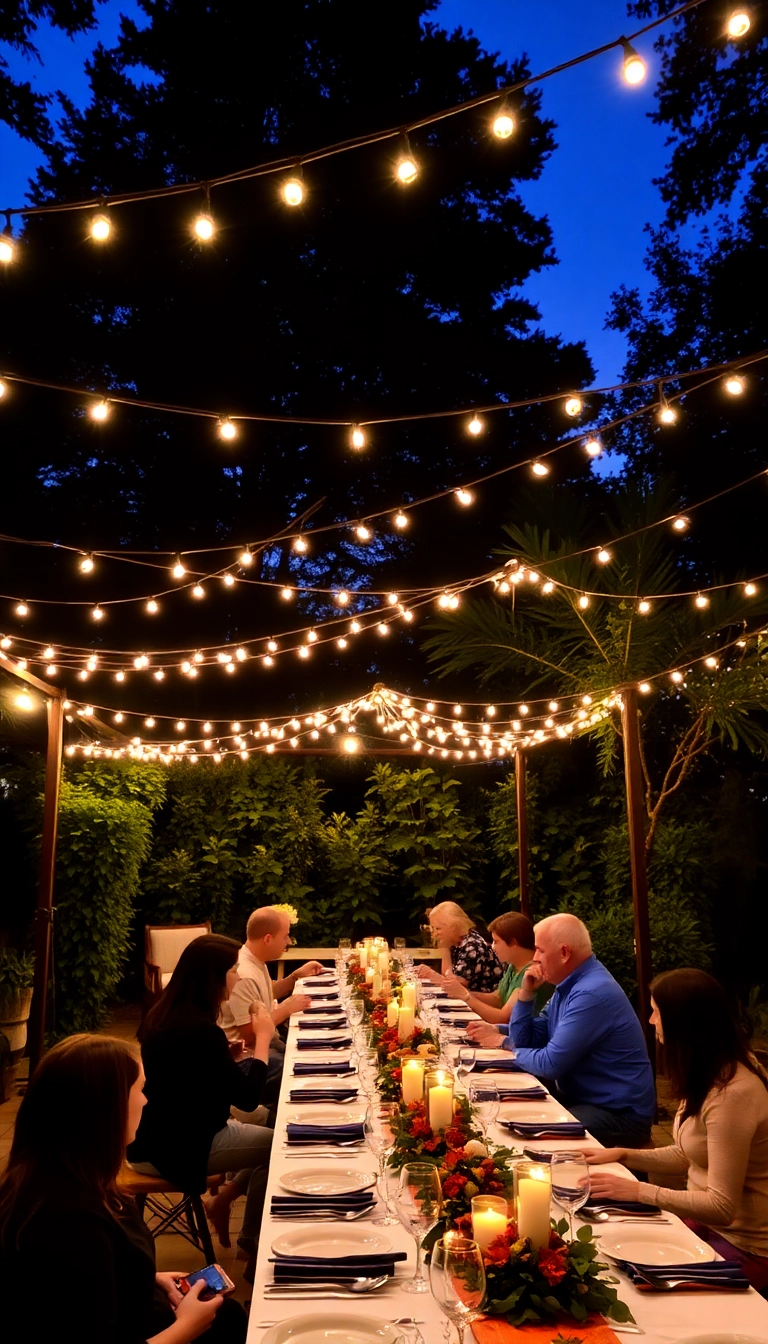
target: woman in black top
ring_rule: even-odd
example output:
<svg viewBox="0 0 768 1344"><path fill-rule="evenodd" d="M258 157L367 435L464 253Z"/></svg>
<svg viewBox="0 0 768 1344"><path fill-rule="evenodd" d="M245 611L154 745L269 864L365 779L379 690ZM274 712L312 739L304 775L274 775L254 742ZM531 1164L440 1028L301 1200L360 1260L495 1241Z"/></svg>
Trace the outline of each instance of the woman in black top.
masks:
<svg viewBox="0 0 768 1344"><path fill-rule="evenodd" d="M458 977L471 992L492 993L497 989L503 974L503 969L492 947L477 930L472 920L456 902L444 901L428 912L433 939L442 952L441 974L421 964L416 970L420 978L443 986L445 976Z"/></svg>
<svg viewBox="0 0 768 1344"><path fill-rule="evenodd" d="M233 1061L224 1031L216 1023L221 1003L228 998L236 979L237 942L219 935L204 935L190 943L182 954L169 983L139 1031L147 1102L135 1141L128 1150L129 1163L140 1172L157 1172L186 1192L204 1192L207 1175L235 1171L235 1178L220 1189L212 1218L222 1244L229 1245L227 1228L230 1204L242 1193L248 1194L239 1245L246 1257L253 1263L263 1208L273 1130L229 1119L231 1105L250 1112L258 1106L267 1071L268 1052L275 1025L263 1006L256 1004L252 1022L255 1037L254 1058L247 1074Z"/></svg>
<svg viewBox="0 0 768 1344"><path fill-rule="evenodd" d="M186 1272L155 1274L154 1243L131 1198L120 1195L116 1183L126 1143L133 1139L144 1103L142 1066L125 1042L108 1037L80 1035L63 1041L45 1056L32 1078L19 1109L8 1166L0 1181L0 1279L5 1287L2 1315L4 1337L10 1341L59 1339L65 1332L82 1344L186 1344L204 1334L207 1344L242 1344L246 1334L246 1318L238 1304L215 1297L209 1302L200 1302L201 1282L182 1298L174 1280Z"/></svg>

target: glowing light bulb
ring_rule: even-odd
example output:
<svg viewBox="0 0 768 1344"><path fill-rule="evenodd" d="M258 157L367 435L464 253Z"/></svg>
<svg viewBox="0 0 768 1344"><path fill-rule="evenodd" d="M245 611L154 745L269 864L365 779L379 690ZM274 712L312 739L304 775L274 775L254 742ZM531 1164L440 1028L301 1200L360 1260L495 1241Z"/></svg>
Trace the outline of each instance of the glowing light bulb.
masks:
<svg viewBox="0 0 768 1344"><path fill-rule="evenodd" d="M204 587L198 583L191 590L193 597L199 599L204 597L205 593Z"/></svg>
<svg viewBox="0 0 768 1344"><path fill-rule="evenodd" d="M474 436L480 435L484 429L484 423L480 417L476 415L474 415L467 424L467 429L470 434Z"/></svg>
<svg viewBox="0 0 768 1344"><path fill-rule="evenodd" d="M146 602L146 611L150 614L156 614L159 610L159 605L157 601L153 598Z"/></svg>
<svg viewBox="0 0 768 1344"><path fill-rule="evenodd" d="M305 190L303 182L300 177L295 176L285 180L281 187L281 193L284 203L294 208L303 202L305 195Z"/></svg>
<svg viewBox="0 0 768 1344"><path fill-rule="evenodd" d="M585 441L584 446L585 450L589 456L596 457L600 455L602 451L602 445L599 439L595 437L590 437Z"/></svg>
<svg viewBox="0 0 768 1344"><path fill-rule="evenodd" d="M97 422L103 422L108 419L110 412L110 408L109 403L103 399L90 405L89 410L89 414L92 419Z"/></svg>
<svg viewBox="0 0 768 1344"><path fill-rule="evenodd" d="M110 236L112 227L111 221L106 213L99 213L94 216L90 223L90 235L93 240L99 242L103 242L108 240Z"/></svg>
<svg viewBox="0 0 768 1344"><path fill-rule="evenodd" d="M213 238L215 231L215 226L214 221L210 213L205 212L201 212L196 218L193 226L194 232L198 239L202 241L207 242Z"/></svg>
<svg viewBox="0 0 768 1344"><path fill-rule="evenodd" d="M740 38L748 32L751 25L751 19L749 13L744 10L737 10L731 13L728 20L726 30L729 37L736 39Z"/></svg>
<svg viewBox="0 0 768 1344"><path fill-rule="evenodd" d="M246 548L239 554L238 559L239 563L242 567L247 568L253 564L253 554Z"/></svg>
<svg viewBox="0 0 768 1344"><path fill-rule="evenodd" d="M670 674L672 682L678 685L683 679L683 674L678 671L674 671Z"/></svg>
<svg viewBox="0 0 768 1344"><path fill-rule="evenodd" d="M348 591L344 590L341 590L335 594L335 600L338 605L343 607L348 605L350 600L350 595Z"/></svg>
<svg viewBox="0 0 768 1344"><path fill-rule="evenodd" d="M156 680L161 681L165 678L165 671L161 668L154 671L153 675Z"/></svg>
<svg viewBox="0 0 768 1344"><path fill-rule="evenodd" d="M354 754L358 752L359 748L359 742L355 736L347 736L342 741L342 745L345 752L349 754Z"/></svg>
<svg viewBox="0 0 768 1344"><path fill-rule="evenodd" d="M705 665L710 669L716 669L718 665L718 660L714 657L710 656L705 659Z"/></svg>
<svg viewBox="0 0 768 1344"><path fill-rule="evenodd" d="M248 658L248 654L246 650L242 647L238 646L235 651L235 658L240 662L244 661Z"/></svg>
<svg viewBox="0 0 768 1344"><path fill-rule="evenodd" d="M113 722L120 725L124 720L124 715L118 711L113 717Z"/></svg>
<svg viewBox="0 0 768 1344"><path fill-rule="evenodd" d="M383 622L377 623L377 630L380 635L384 636L388 636L390 633L390 629L388 625Z"/></svg>
<svg viewBox="0 0 768 1344"><path fill-rule="evenodd" d="M305 554L308 550L308 544L303 537L300 536L295 538L293 545L293 549L296 553Z"/></svg>
<svg viewBox="0 0 768 1344"><path fill-rule="evenodd" d="M553 700L549 702L548 707L551 713L557 712L559 708L559 703Z"/></svg>
<svg viewBox="0 0 768 1344"><path fill-rule="evenodd" d="M585 610L589 607L590 603L590 599L586 594L582 594L578 600L578 605L580 609Z"/></svg>
<svg viewBox="0 0 768 1344"><path fill-rule="evenodd" d="M669 405L666 401L661 401L658 418L661 423L667 425L674 424L677 419L677 412L675 408Z"/></svg>
<svg viewBox="0 0 768 1344"><path fill-rule="evenodd" d="M366 445L366 439L363 429L358 425L354 425L351 430L350 441L352 448L358 450L363 449Z"/></svg>
<svg viewBox="0 0 768 1344"><path fill-rule="evenodd" d="M92 619L96 621L100 621L103 619L104 615L103 609L102 609L97 605L92 609L91 613Z"/></svg>
<svg viewBox="0 0 768 1344"><path fill-rule="evenodd" d="M544 462L536 461L531 464L531 469L534 475L541 477L543 477L549 474L549 468Z"/></svg>
<svg viewBox="0 0 768 1344"><path fill-rule="evenodd" d="M21 691L15 698L15 703L18 708L28 712L35 708L35 703L31 695L25 691Z"/></svg>
<svg viewBox="0 0 768 1344"><path fill-rule="evenodd" d="M235 582L235 578L231 573L227 572L222 576L222 580L225 586L230 587L234 586Z"/></svg>
<svg viewBox="0 0 768 1344"><path fill-rule="evenodd" d="M646 600L641 600L638 604L638 612L641 614L648 614L651 609L651 603Z"/></svg>
<svg viewBox="0 0 768 1344"><path fill-rule="evenodd" d="M606 548L600 548L596 554L596 558L600 564L608 564L612 559L612 554Z"/></svg>
<svg viewBox="0 0 768 1344"><path fill-rule="evenodd" d="M673 529L678 532L683 532L687 530L690 524L690 519L684 515L679 515L673 519L672 524Z"/></svg>
<svg viewBox="0 0 768 1344"><path fill-rule="evenodd" d="M418 163L416 161L409 148L405 148L398 159L395 170L396 180L403 185L409 185L417 178L419 171Z"/></svg>
<svg viewBox="0 0 768 1344"><path fill-rule="evenodd" d="M0 235L0 263L5 264L9 264L13 262L15 258L15 247L14 240L7 230Z"/></svg>
<svg viewBox="0 0 768 1344"><path fill-rule="evenodd" d="M631 85L637 85L643 81L647 72L645 63L637 51L625 40L622 44L623 52L623 74L625 81Z"/></svg>
<svg viewBox="0 0 768 1344"><path fill-rule="evenodd" d="M700 609L705 609L709 604L709 600L707 596L701 593L696 596L695 603L696 607Z"/></svg>
<svg viewBox="0 0 768 1344"><path fill-rule="evenodd" d="M412 611L407 609L402 609L402 612L401 612L403 620L407 623L412 623L414 619L414 615Z"/></svg>
<svg viewBox="0 0 768 1344"><path fill-rule="evenodd" d="M339 637L336 641L336 646L341 650L345 650L348 646L348 640L344 637Z"/></svg>
<svg viewBox="0 0 768 1344"><path fill-rule="evenodd" d="M155 724L155 719L151 716L144 719L144 725L148 728L154 728Z"/></svg>
<svg viewBox="0 0 768 1344"><path fill-rule="evenodd" d="M359 621L353 620L350 624L350 633L356 634L361 631L362 627Z"/></svg>
<svg viewBox="0 0 768 1344"><path fill-rule="evenodd" d="M46 667L45 671L47 676L51 677L56 676L58 672L58 668L55 664L50 663Z"/></svg>
<svg viewBox="0 0 768 1344"><path fill-rule="evenodd" d="M731 375L725 381L725 388L728 393L733 396L739 396L744 392L746 384L743 377L739 375Z"/></svg>
<svg viewBox="0 0 768 1344"><path fill-rule="evenodd" d="M372 536L372 530L362 523L355 528L355 536L361 541L369 541Z"/></svg>
<svg viewBox="0 0 768 1344"><path fill-rule="evenodd" d="M279 645L274 639L270 639L267 644L267 648L270 653L274 653L278 651Z"/></svg>
<svg viewBox="0 0 768 1344"><path fill-rule="evenodd" d="M583 404L581 398L575 395L567 398L564 403L564 408L565 412L569 417L574 418L580 414Z"/></svg>
<svg viewBox="0 0 768 1344"><path fill-rule="evenodd" d="M314 630L309 630L307 634L307 639L309 643L313 643L317 642L318 638L317 632Z"/></svg>
<svg viewBox="0 0 768 1344"><path fill-rule="evenodd" d="M515 132L515 123L513 118L507 109L504 108L496 114L492 123L492 130L494 135L498 138L504 140L509 138Z"/></svg>
<svg viewBox="0 0 768 1344"><path fill-rule="evenodd" d="M466 489L461 488L454 492L457 500L462 506L467 507L471 505L474 501L474 496L472 492Z"/></svg>
<svg viewBox="0 0 768 1344"><path fill-rule="evenodd" d="M180 556L178 556L172 570L173 577L178 580L183 578L186 574L187 570Z"/></svg>
<svg viewBox="0 0 768 1344"><path fill-rule="evenodd" d="M744 596L751 597L755 595L757 591L757 586L753 582L749 582L744 585Z"/></svg>
<svg viewBox="0 0 768 1344"><path fill-rule="evenodd" d="M294 592L292 588L288 586L284 586L281 590L280 597L285 601L291 601L294 595Z"/></svg>
<svg viewBox="0 0 768 1344"><path fill-rule="evenodd" d="M92 554L88 554L83 556L79 562L79 568L81 572L85 574L93 572L95 564Z"/></svg>
<svg viewBox="0 0 768 1344"><path fill-rule="evenodd" d="M555 585L550 579L543 584L542 589L542 593L549 595L554 591Z"/></svg>
<svg viewBox="0 0 768 1344"><path fill-rule="evenodd" d="M115 673L115 680L121 683L125 681L126 675L124 671L121 670Z"/></svg>
<svg viewBox="0 0 768 1344"><path fill-rule="evenodd" d="M212 731L212 724L207 720L202 726L202 730L204 734L210 734Z"/></svg>
<svg viewBox="0 0 768 1344"><path fill-rule="evenodd" d="M0 399L4 396L7 390L6 384L0 379Z"/></svg>
<svg viewBox="0 0 768 1344"><path fill-rule="evenodd" d="M262 659L263 666L267 667L271 667L274 663L274 659L269 655L265 655Z"/></svg>
<svg viewBox="0 0 768 1344"><path fill-rule="evenodd" d="M646 682L642 682L638 684L638 691L643 694L647 694L651 692L651 687L650 683Z"/></svg>
<svg viewBox="0 0 768 1344"><path fill-rule="evenodd" d="M406 514L401 511L399 511L395 516L393 521L396 528L403 530L409 525L409 520Z"/></svg>
<svg viewBox="0 0 768 1344"><path fill-rule="evenodd" d="M238 427L229 417L218 420L217 425L217 431L220 438L225 441L233 441L238 435Z"/></svg>

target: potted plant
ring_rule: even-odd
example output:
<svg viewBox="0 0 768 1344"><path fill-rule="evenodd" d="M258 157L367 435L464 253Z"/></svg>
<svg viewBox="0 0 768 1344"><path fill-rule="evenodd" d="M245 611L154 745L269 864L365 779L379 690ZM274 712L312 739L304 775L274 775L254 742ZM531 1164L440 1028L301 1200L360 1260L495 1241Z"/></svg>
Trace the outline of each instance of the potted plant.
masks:
<svg viewBox="0 0 768 1344"><path fill-rule="evenodd" d="M0 1101L6 1100L24 1054L27 1037L27 1022L31 1006L34 963L33 957L18 952L14 947L0 947Z"/></svg>

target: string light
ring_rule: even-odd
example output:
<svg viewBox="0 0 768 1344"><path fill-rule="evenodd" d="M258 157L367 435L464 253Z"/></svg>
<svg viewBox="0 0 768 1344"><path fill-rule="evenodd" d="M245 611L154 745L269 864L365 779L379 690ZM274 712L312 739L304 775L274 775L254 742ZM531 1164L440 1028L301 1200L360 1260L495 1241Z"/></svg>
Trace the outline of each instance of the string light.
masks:
<svg viewBox="0 0 768 1344"><path fill-rule="evenodd" d="M652 686L647 682L642 682L638 684L638 691L643 694L647 694L651 692Z"/></svg>
<svg viewBox="0 0 768 1344"><path fill-rule="evenodd" d="M7 387L6 383L0 380L0 399L5 396L7 391Z"/></svg>
<svg viewBox="0 0 768 1344"><path fill-rule="evenodd" d="M205 591L203 585L196 583L191 590L193 598L200 599L205 596Z"/></svg>
<svg viewBox="0 0 768 1344"><path fill-rule="evenodd" d="M569 417L574 418L580 414L583 408L583 404L581 398L575 395L567 398L564 404L564 411Z"/></svg>
<svg viewBox="0 0 768 1344"><path fill-rule="evenodd" d="M23 691L15 696L15 703L18 708L28 712L35 708L35 703L31 695L27 691Z"/></svg>
<svg viewBox="0 0 768 1344"><path fill-rule="evenodd" d="M90 553L83 556L79 562L79 568L82 573L87 574L93 572L95 565L93 557Z"/></svg>
<svg viewBox="0 0 768 1344"><path fill-rule="evenodd" d="M302 178L302 172L299 166L295 175L285 180L281 187L281 193L283 200L288 206L293 207L300 205L304 201L305 195L305 189Z"/></svg>
<svg viewBox="0 0 768 1344"><path fill-rule="evenodd" d="M294 590L289 586L284 586L281 590L280 597L285 601L291 601L294 596Z"/></svg>
<svg viewBox="0 0 768 1344"><path fill-rule="evenodd" d="M352 448L356 450L362 450L366 445L366 437L364 432L359 425L353 425L350 434L350 443Z"/></svg>
<svg viewBox="0 0 768 1344"><path fill-rule="evenodd" d="M293 549L296 553L303 554L307 553L309 548L306 539L302 536L297 536L293 542Z"/></svg>
<svg viewBox="0 0 768 1344"><path fill-rule="evenodd" d="M227 572L222 577L222 581L225 586L230 587L234 586L236 581L234 577L231 573Z"/></svg>
<svg viewBox="0 0 768 1344"><path fill-rule="evenodd" d="M239 554L238 559L241 567L247 568L252 566L254 557L250 550L246 548Z"/></svg>
<svg viewBox="0 0 768 1344"><path fill-rule="evenodd" d="M586 594L582 594L578 599L578 605L580 609L585 610L590 606L590 599Z"/></svg>
<svg viewBox="0 0 768 1344"><path fill-rule="evenodd" d="M403 185L409 185L415 181L419 172L419 166L411 151L408 134L404 131L401 136L400 152L395 168L396 180Z"/></svg>
<svg viewBox="0 0 768 1344"><path fill-rule="evenodd" d="M91 219L90 226L90 235L93 240L97 242L103 242L108 240L110 236L112 227L111 221L106 213L101 212L97 214Z"/></svg>
<svg viewBox="0 0 768 1344"><path fill-rule="evenodd" d="M727 24L727 35L732 38L738 39L745 35L749 30L751 26L751 18L747 11L737 9L730 14Z"/></svg>
<svg viewBox="0 0 768 1344"><path fill-rule="evenodd" d="M696 597L695 602L696 608L703 609L709 606L709 598L700 592Z"/></svg>
<svg viewBox="0 0 768 1344"><path fill-rule="evenodd" d="M98 606L93 607L91 611L91 616L93 620L98 622L102 620L104 616L104 612L102 608Z"/></svg>
<svg viewBox="0 0 768 1344"><path fill-rule="evenodd" d="M394 525L398 530L403 530L407 528L409 524L408 516L400 510L393 519Z"/></svg>
<svg viewBox="0 0 768 1344"><path fill-rule="evenodd" d="M187 570L179 554L177 556L175 563L172 569L172 574L175 579L179 580L185 577Z"/></svg>
<svg viewBox="0 0 768 1344"><path fill-rule="evenodd" d="M158 613L159 609L159 605L155 598L151 598L146 604L146 610L149 614L153 615Z"/></svg>
<svg viewBox="0 0 768 1344"><path fill-rule="evenodd" d="M104 422L109 418L110 412L110 404L103 399L92 404L89 408L89 414L92 419L97 422Z"/></svg>
<svg viewBox="0 0 768 1344"><path fill-rule="evenodd" d="M733 374L726 378L725 383L725 390L732 396L739 396L745 391L745 380L741 375Z"/></svg>
<svg viewBox="0 0 768 1344"><path fill-rule="evenodd" d="M14 241L9 229L7 227L0 236L0 263L7 265L14 261L16 252Z"/></svg>
<svg viewBox="0 0 768 1344"><path fill-rule="evenodd" d="M744 592L745 596L750 597L754 596L757 592L757 587L753 582L749 582L744 585Z"/></svg>
<svg viewBox="0 0 768 1344"><path fill-rule="evenodd" d="M677 419L677 410L666 401L661 384L659 384L659 403L658 418L661 423L667 425L675 423Z"/></svg>
<svg viewBox="0 0 768 1344"><path fill-rule="evenodd" d="M623 51L623 74L625 81L631 85L637 85L643 81L647 72L645 62L635 48L623 38L621 44Z"/></svg>
<svg viewBox="0 0 768 1344"><path fill-rule="evenodd" d="M503 103L501 108L495 115L492 124L492 130L494 135L499 139L504 140L510 138L515 130L515 122L506 104L507 103Z"/></svg>
<svg viewBox="0 0 768 1344"><path fill-rule="evenodd" d="M359 541L367 542L371 540L373 534L370 528L363 524L359 524L355 529L355 534Z"/></svg>
<svg viewBox="0 0 768 1344"><path fill-rule="evenodd" d="M212 215L207 212L201 212L195 219L193 227L196 236L200 241L207 242L211 241L215 233L215 224Z"/></svg>
<svg viewBox="0 0 768 1344"><path fill-rule="evenodd" d="M484 429L484 424L481 418L476 415L474 415L467 424L467 429L470 434L474 436L480 435Z"/></svg>
<svg viewBox="0 0 768 1344"><path fill-rule="evenodd" d="M647 600L641 600L638 604L638 612L641 614L648 614L651 609L651 603Z"/></svg>
<svg viewBox="0 0 768 1344"><path fill-rule="evenodd" d="M550 469L546 464L540 461L534 461L531 465L531 470L534 475L541 477L548 476Z"/></svg>
<svg viewBox="0 0 768 1344"><path fill-rule="evenodd" d="M684 515L678 515L673 519L672 524L673 529L678 532L683 532L687 530L690 525L690 518Z"/></svg>
<svg viewBox="0 0 768 1344"><path fill-rule="evenodd" d="M606 548L602 548L597 551L596 558L600 564L608 564L612 559L612 555Z"/></svg>
<svg viewBox="0 0 768 1344"><path fill-rule="evenodd" d="M597 437L590 437L585 441L584 446L585 450L590 457L598 457L602 452L602 445L600 441Z"/></svg>
<svg viewBox="0 0 768 1344"><path fill-rule="evenodd" d="M463 488L455 490L455 496L457 500L462 506L467 507L471 505L474 501L474 496L471 491Z"/></svg>
<svg viewBox="0 0 768 1344"><path fill-rule="evenodd" d="M230 418L225 418L218 421L217 429L220 438L226 441L232 441L237 437L238 431L237 427Z"/></svg>

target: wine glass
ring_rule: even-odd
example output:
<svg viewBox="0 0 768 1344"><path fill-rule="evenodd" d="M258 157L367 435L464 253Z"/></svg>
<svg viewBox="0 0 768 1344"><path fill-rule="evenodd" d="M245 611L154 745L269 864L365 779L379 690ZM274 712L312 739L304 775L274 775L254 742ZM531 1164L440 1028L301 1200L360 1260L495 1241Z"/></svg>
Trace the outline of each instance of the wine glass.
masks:
<svg viewBox="0 0 768 1344"><path fill-rule="evenodd" d="M355 1028L361 1025L365 1016L365 1002L361 995L351 995L347 1007L347 1014L351 1027Z"/></svg>
<svg viewBox="0 0 768 1344"><path fill-rule="evenodd" d="M579 1152L563 1151L553 1151L551 1163L552 1194L556 1202L567 1212L569 1221L569 1238L573 1240L573 1214L586 1203L590 1192L590 1171L585 1158Z"/></svg>
<svg viewBox="0 0 768 1344"><path fill-rule="evenodd" d="M469 1090L469 1100L473 1111L483 1132L483 1137L486 1141L489 1127L494 1122L498 1115L500 1106L500 1100L497 1087L493 1083L479 1080L471 1084Z"/></svg>
<svg viewBox="0 0 768 1344"><path fill-rule="evenodd" d="M393 938L393 947L395 951L402 953L406 946L406 939L401 936Z"/></svg>
<svg viewBox="0 0 768 1344"><path fill-rule="evenodd" d="M455 1075L461 1087L466 1091L466 1085L467 1079L475 1066L477 1057L476 1047L466 1046L459 1047Z"/></svg>
<svg viewBox="0 0 768 1344"><path fill-rule="evenodd" d="M452 1232L436 1242L432 1252L429 1274L432 1294L441 1310L456 1327L460 1344L464 1344L465 1327L479 1315L486 1288L485 1272L481 1250L476 1241Z"/></svg>
<svg viewBox="0 0 768 1344"><path fill-rule="evenodd" d="M385 1216L372 1219L375 1224L381 1226L397 1225L399 1221L398 1217L391 1215L389 1204L386 1164L394 1149L400 1110L398 1104L393 1102L373 1102L369 1109L366 1120L366 1135L369 1146L377 1159L379 1172L378 1186L385 1210Z"/></svg>
<svg viewBox="0 0 768 1344"><path fill-rule="evenodd" d="M396 1207L401 1223L414 1237L416 1244L416 1262L414 1278L398 1284L403 1291L421 1293L429 1291L429 1286L422 1272L421 1249L423 1240L440 1219L442 1196L438 1170L433 1164L414 1162L405 1164L401 1170L396 1198Z"/></svg>

